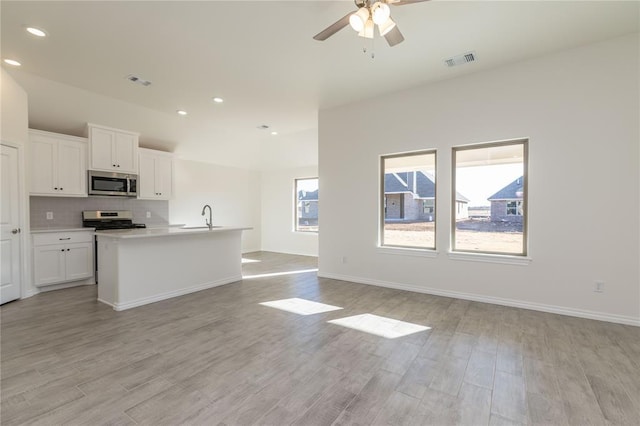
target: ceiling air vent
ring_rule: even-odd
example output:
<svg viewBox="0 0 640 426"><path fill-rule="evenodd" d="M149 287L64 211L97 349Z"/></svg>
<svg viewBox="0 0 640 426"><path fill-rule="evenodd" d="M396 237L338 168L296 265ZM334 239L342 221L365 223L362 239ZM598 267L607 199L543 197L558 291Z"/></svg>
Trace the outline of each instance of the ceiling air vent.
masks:
<svg viewBox="0 0 640 426"><path fill-rule="evenodd" d="M130 81L141 85L146 87L150 85L151 85L151 81L143 79L139 77L132 74L131 74L126 77L129 81Z"/></svg>
<svg viewBox="0 0 640 426"><path fill-rule="evenodd" d="M448 67L452 67L475 61L476 59L475 52L469 52L449 58L444 61Z"/></svg>

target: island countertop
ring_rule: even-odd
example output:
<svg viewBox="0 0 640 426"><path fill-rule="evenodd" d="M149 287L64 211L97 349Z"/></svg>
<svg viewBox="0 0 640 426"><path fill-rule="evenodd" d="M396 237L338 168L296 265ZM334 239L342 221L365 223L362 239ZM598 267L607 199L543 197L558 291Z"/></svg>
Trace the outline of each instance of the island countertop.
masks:
<svg viewBox="0 0 640 426"><path fill-rule="evenodd" d="M146 228L142 228L118 230L98 231L94 232L96 236L117 239L125 239L152 238L191 235L217 234L232 231L252 230L250 227L215 226L211 229L204 227L184 227L180 228L172 227Z"/></svg>

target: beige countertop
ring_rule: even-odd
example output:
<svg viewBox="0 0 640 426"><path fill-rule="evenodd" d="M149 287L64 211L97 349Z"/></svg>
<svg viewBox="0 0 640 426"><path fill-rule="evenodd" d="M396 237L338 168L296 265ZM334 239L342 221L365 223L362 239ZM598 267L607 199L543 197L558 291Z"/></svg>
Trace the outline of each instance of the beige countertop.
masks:
<svg viewBox="0 0 640 426"><path fill-rule="evenodd" d="M87 232L87 231L92 232L96 229L95 228L89 227L79 227L77 228L39 228L31 229L30 232L32 234L50 233L65 232L78 232L82 231Z"/></svg>
<svg viewBox="0 0 640 426"><path fill-rule="evenodd" d="M210 231L208 227L186 227L180 228L168 227L131 229L121 230L95 231L96 236L117 239L148 238L168 237L190 235L214 235L231 231L239 231L252 229L251 227L215 226Z"/></svg>

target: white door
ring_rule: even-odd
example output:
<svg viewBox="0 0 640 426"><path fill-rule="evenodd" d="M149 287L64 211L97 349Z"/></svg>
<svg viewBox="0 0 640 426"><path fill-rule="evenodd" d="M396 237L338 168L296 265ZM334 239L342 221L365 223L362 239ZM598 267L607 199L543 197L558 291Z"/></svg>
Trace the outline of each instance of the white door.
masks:
<svg viewBox="0 0 640 426"><path fill-rule="evenodd" d="M0 245L0 255L1 261L0 268L0 303L5 303L20 298L21 292L21 258L19 216L18 153L16 148L1 145L0 177L0 192L1 196L0 203L0 228L1 232Z"/></svg>
<svg viewBox="0 0 640 426"><path fill-rule="evenodd" d="M139 162L138 186L139 196L141 198L157 198L155 178L155 158L145 155L140 155Z"/></svg>
<svg viewBox="0 0 640 426"><path fill-rule="evenodd" d="M85 146L80 143L68 141L59 141L58 146L58 181L59 189L63 194L82 195L86 195L86 184L87 180L85 159L86 155Z"/></svg>
<svg viewBox="0 0 640 426"><path fill-rule="evenodd" d="M74 243L65 245L66 251L65 261L66 279L68 281L79 280L89 278L93 275L94 271L93 260L93 243Z"/></svg>
<svg viewBox="0 0 640 426"><path fill-rule="evenodd" d="M172 185L172 159L160 157L155 160L155 187L159 194L161 199L170 199L172 194L171 195Z"/></svg>
<svg viewBox="0 0 640 426"><path fill-rule="evenodd" d="M115 136L116 167L118 172L137 174L138 170L137 157L137 149L136 151L137 144L136 137L130 134L116 133Z"/></svg>
<svg viewBox="0 0 640 426"><path fill-rule="evenodd" d="M30 160L31 178L31 193L44 194L54 194L58 195L57 178L57 169L56 147L55 143L51 140L38 135L31 135L30 140L31 162Z"/></svg>
<svg viewBox="0 0 640 426"><path fill-rule="evenodd" d="M40 286L64 282L66 279L66 249L64 245L46 245L44 246L34 247L33 254L34 252L33 261L35 266L34 271L34 282L36 286Z"/></svg>
<svg viewBox="0 0 640 426"><path fill-rule="evenodd" d="M90 128L90 138L89 142L91 146L91 165L93 169L112 171L116 170L116 165L114 156L115 146L115 136L114 132L97 128Z"/></svg>

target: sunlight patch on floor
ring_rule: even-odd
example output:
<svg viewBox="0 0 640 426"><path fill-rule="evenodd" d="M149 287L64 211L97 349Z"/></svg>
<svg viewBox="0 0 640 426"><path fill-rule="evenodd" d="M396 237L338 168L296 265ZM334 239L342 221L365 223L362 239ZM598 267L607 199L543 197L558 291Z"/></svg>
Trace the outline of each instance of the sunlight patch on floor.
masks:
<svg viewBox="0 0 640 426"><path fill-rule="evenodd" d="M333 311L342 309L344 308L321 303L298 298L293 298L287 299L259 303L261 305L266 306L302 315L309 315Z"/></svg>
<svg viewBox="0 0 640 426"><path fill-rule="evenodd" d="M313 272L317 272L319 268L312 268L314 269L310 269L291 271L281 272L250 275L243 275L242 279L249 279L262 278L279 276L299 274Z"/></svg>
<svg viewBox="0 0 640 426"><path fill-rule="evenodd" d="M425 331L431 329L428 327L370 314L362 314L328 321L328 323L334 324L360 331L391 339L406 336L415 333Z"/></svg>
<svg viewBox="0 0 640 426"><path fill-rule="evenodd" d="M251 263L260 263L261 261L261 260L245 258L244 257L240 259L242 264Z"/></svg>

